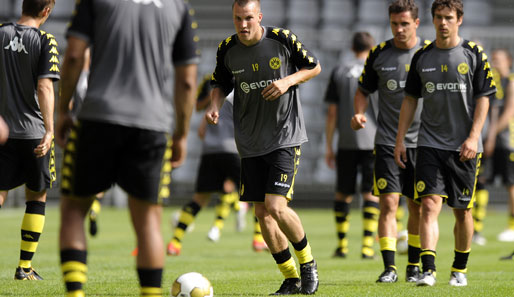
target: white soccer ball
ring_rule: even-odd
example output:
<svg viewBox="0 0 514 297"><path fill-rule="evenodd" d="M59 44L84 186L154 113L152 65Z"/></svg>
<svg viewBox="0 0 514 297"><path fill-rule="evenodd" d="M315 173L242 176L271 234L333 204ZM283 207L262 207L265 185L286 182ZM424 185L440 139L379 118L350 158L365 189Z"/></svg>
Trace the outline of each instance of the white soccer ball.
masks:
<svg viewBox="0 0 514 297"><path fill-rule="evenodd" d="M213 297L213 288L209 280L199 273L195 272L190 272L180 275L174 282L171 289L171 296L176 297Z"/></svg>

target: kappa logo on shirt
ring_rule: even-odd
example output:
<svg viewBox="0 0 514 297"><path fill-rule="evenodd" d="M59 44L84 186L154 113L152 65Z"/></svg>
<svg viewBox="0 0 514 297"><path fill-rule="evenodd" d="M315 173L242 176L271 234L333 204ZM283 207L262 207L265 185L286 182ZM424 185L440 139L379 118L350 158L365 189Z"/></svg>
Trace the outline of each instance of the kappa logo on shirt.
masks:
<svg viewBox="0 0 514 297"><path fill-rule="evenodd" d="M28 53L25 47L22 42L22 40L17 37L14 37L14 39L10 41L10 43L3 49L9 50L9 49L13 51L13 52L17 52L19 53L24 52L25 54L29 54Z"/></svg>
<svg viewBox="0 0 514 297"><path fill-rule="evenodd" d="M154 4L156 7L161 8L163 7L161 0L131 0L133 2L137 4L141 4L145 5ZM125 0L125 1L129 1L130 0Z"/></svg>

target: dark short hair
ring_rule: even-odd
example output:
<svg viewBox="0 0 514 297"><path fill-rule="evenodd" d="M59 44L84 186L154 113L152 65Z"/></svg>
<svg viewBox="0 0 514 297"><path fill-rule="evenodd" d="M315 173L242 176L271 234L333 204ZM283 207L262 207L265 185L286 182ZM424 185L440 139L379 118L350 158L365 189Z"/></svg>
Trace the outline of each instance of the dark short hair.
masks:
<svg viewBox="0 0 514 297"><path fill-rule="evenodd" d="M458 20L459 19L464 15L463 4L462 0L435 0L432 5L431 10L432 17L433 19L435 15L435 11L440 9L449 8L450 10L454 9L456 12Z"/></svg>
<svg viewBox="0 0 514 297"><path fill-rule="evenodd" d="M508 49L504 48L497 48L492 51L493 55L496 52L504 52L507 57L509 65L509 68L512 68L513 61L513 57L511 53Z"/></svg>
<svg viewBox="0 0 514 297"><path fill-rule="evenodd" d="M409 11L411 13L411 17L415 20L418 19L418 12L419 10L417 4L413 1L415 0L396 0L390 4L389 7L388 12L389 10L389 16L391 16L391 14L395 14Z"/></svg>
<svg viewBox="0 0 514 297"><path fill-rule="evenodd" d="M353 35L352 42L352 50L357 53L368 51L372 48L375 43L374 39L369 32L357 32Z"/></svg>
<svg viewBox="0 0 514 297"><path fill-rule="evenodd" d="M49 7L53 8L55 4L55 0L23 0L22 9L22 14L28 16L36 18L39 17L40 13L47 7ZM64 0L67 1L72 1L70 0Z"/></svg>
<svg viewBox="0 0 514 297"><path fill-rule="evenodd" d="M232 5L232 9L236 3L241 7L242 7L246 6L249 2L257 2L260 8L260 0L234 0L233 4ZM271 1L273 0L268 0Z"/></svg>

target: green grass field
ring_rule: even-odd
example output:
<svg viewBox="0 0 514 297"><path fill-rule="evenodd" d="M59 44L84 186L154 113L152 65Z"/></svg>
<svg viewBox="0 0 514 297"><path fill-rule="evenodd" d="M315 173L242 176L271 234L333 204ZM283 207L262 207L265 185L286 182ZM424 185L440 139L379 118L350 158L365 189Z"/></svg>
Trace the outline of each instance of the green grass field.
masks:
<svg viewBox="0 0 514 297"><path fill-rule="evenodd" d="M316 296L514 296L514 261L499 261L499 257L514 251L514 244L496 242L496 236L506 225L506 215L504 211L489 211L484 232L489 242L485 247L473 246L469 263L468 286L463 288L453 288L448 285L451 264L453 259L453 215L447 210L443 211L440 220L440 239L437 250L438 283L433 287L416 287L403 281L407 255L397 255L400 282L393 284L376 284L375 280L382 270L381 258L365 261L360 259L361 221L359 211L353 210L351 219L350 254L346 259L336 259L330 258L336 243L332 211L328 209L300 209L298 212L306 229L319 268L320 286ZM252 230L252 218L248 216L248 226L244 232L236 234L234 216L229 217L219 243L208 242L206 235L214 217L212 208L199 214L194 231L186 235L182 254L177 257L167 257L163 286L168 295L173 280L182 273L193 271L201 272L213 283L215 296L264 296L277 290L283 279L269 253L256 253L251 250ZM139 290L135 269L135 261L130 254L136 243L126 210L104 208L99 219L99 233L96 238L89 238L88 281L85 288L88 296L139 296ZM37 282L24 282L12 280L19 256L20 230L23 209L1 209L0 214L0 238L1 242L0 265L0 296L64 296L64 286L61 280L58 252L58 211L56 207L47 208L46 224L33 265L46 280ZM170 215L178 208L166 208L163 217L163 232L166 241L170 239L171 233L169 221ZM378 256L378 242L375 246Z"/></svg>

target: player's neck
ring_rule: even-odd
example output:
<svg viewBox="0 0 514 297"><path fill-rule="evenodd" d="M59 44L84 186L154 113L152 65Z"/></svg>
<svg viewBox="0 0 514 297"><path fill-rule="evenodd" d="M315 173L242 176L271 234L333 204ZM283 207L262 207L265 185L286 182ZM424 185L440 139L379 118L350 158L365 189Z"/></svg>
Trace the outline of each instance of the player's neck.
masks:
<svg viewBox="0 0 514 297"><path fill-rule="evenodd" d="M367 57L369 53L369 51L365 51L361 52L355 52L354 55L355 53L355 58L359 60L366 60Z"/></svg>
<svg viewBox="0 0 514 297"><path fill-rule="evenodd" d="M404 42L400 42L395 39L393 39L394 46L397 48L405 50L409 50L413 48L419 43L418 38L416 35L414 38L410 38L408 41Z"/></svg>
<svg viewBox="0 0 514 297"><path fill-rule="evenodd" d="M42 22L42 20L27 16L24 15L23 14L17 22L17 24L23 25L31 27L39 28L41 26Z"/></svg>
<svg viewBox="0 0 514 297"><path fill-rule="evenodd" d="M436 46L437 48L446 49L450 49L455 47L460 44L461 39L459 35L458 37L457 33L455 36L451 36L447 38L436 38Z"/></svg>

